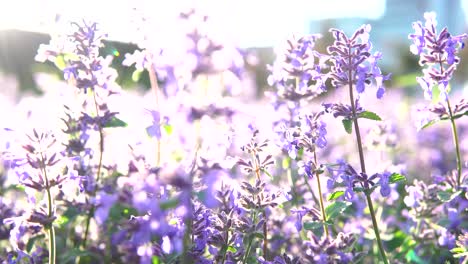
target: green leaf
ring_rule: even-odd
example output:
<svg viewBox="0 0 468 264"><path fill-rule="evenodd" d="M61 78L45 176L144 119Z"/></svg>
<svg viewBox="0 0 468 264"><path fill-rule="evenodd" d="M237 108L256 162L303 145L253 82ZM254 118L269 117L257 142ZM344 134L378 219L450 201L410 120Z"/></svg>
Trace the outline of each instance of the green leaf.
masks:
<svg viewBox="0 0 468 264"><path fill-rule="evenodd" d="M152 256L152 264L160 264L160 262L159 257L155 256Z"/></svg>
<svg viewBox="0 0 468 264"><path fill-rule="evenodd" d="M323 228L324 224L323 222L319 221L308 221L303 223L303 226L305 230L314 230Z"/></svg>
<svg viewBox="0 0 468 264"><path fill-rule="evenodd" d="M366 194L372 194L372 192L380 185L375 185L373 186L369 189L365 189L362 187L353 187L353 191L358 193L361 192L365 193Z"/></svg>
<svg viewBox="0 0 468 264"><path fill-rule="evenodd" d="M61 216L60 216L54 221L55 222L53 223L59 227L61 227L65 225L69 222L70 219L67 216L63 215Z"/></svg>
<svg viewBox="0 0 468 264"><path fill-rule="evenodd" d="M65 69L67 65L66 63L63 55L58 55L60 56L56 56L54 62L55 66L60 70L64 70Z"/></svg>
<svg viewBox="0 0 468 264"><path fill-rule="evenodd" d="M109 220L114 221L112 222L117 222L123 219L129 219L131 215L136 215L137 211L133 208L119 203L115 203L109 210Z"/></svg>
<svg viewBox="0 0 468 264"><path fill-rule="evenodd" d="M401 174L397 173L394 173L390 176L389 183L396 183L401 181L405 181L407 180L405 176Z"/></svg>
<svg viewBox="0 0 468 264"><path fill-rule="evenodd" d="M111 120L104 125L104 128L127 127L128 125L127 123L116 117L113 117Z"/></svg>
<svg viewBox="0 0 468 264"><path fill-rule="evenodd" d="M465 251L465 249L461 247L456 247L458 248L454 248L451 250L450 251L455 254L464 253Z"/></svg>
<svg viewBox="0 0 468 264"><path fill-rule="evenodd" d="M363 118L373 120L380 121L382 120L376 113L368 111L363 111L365 112L360 113L358 117L361 118Z"/></svg>
<svg viewBox="0 0 468 264"><path fill-rule="evenodd" d="M28 253L31 252L31 251L33 247L36 243L37 242L39 242L45 239L45 235L44 234L40 234L40 235L35 236L29 239L26 246L26 249Z"/></svg>
<svg viewBox="0 0 468 264"><path fill-rule="evenodd" d="M455 120L462 117L466 115L468 115L468 111L466 111L464 112L453 116L454 121Z"/></svg>
<svg viewBox="0 0 468 264"><path fill-rule="evenodd" d="M256 232L250 235L252 236L250 237L255 238L264 239L264 235L262 233Z"/></svg>
<svg viewBox="0 0 468 264"><path fill-rule="evenodd" d="M57 262L60 263L69 263L71 262L78 257L79 257L87 263L96 263L95 261L99 261L98 262L102 261L101 257L97 254L91 251L77 249L75 248L76 249L71 249L66 251L61 257L62 261ZM91 259L95 259L92 262ZM86 260L87 259L89 261L87 262L86 261Z"/></svg>
<svg viewBox="0 0 468 264"><path fill-rule="evenodd" d="M432 103L438 103L440 100L440 90L438 86L439 85L434 85L432 89Z"/></svg>
<svg viewBox="0 0 468 264"><path fill-rule="evenodd" d="M325 210L326 214L328 219L334 219L341 214L352 204L351 202L339 201L335 201L327 206Z"/></svg>
<svg viewBox="0 0 468 264"><path fill-rule="evenodd" d="M236 248L232 246L228 246L227 251L229 252L236 253L237 251L237 249Z"/></svg>
<svg viewBox="0 0 468 264"><path fill-rule="evenodd" d="M173 128L172 126L168 124L166 124L162 125L162 126L167 135L171 135L173 132Z"/></svg>
<svg viewBox="0 0 468 264"><path fill-rule="evenodd" d="M409 262L413 262L419 264L425 264L426 262L416 254L414 250L410 250L406 255L406 260Z"/></svg>
<svg viewBox="0 0 468 264"><path fill-rule="evenodd" d="M274 179L272 175L266 170L263 168L260 170L273 180Z"/></svg>
<svg viewBox="0 0 468 264"><path fill-rule="evenodd" d="M138 82L139 78L140 80L141 74L144 72L141 70L136 70L132 73L132 77L131 77L134 82Z"/></svg>
<svg viewBox="0 0 468 264"><path fill-rule="evenodd" d="M353 133L352 132L352 121L347 119L343 119L342 122L346 132L349 134Z"/></svg>
<svg viewBox="0 0 468 264"><path fill-rule="evenodd" d="M345 192L343 191L336 191L334 192L328 196L327 200L329 201L338 199L339 197L343 196Z"/></svg>
<svg viewBox="0 0 468 264"><path fill-rule="evenodd" d="M441 202L445 202L443 203L449 202L458 196L461 192L462 191L458 191L453 193L450 191L439 191L437 194L437 196Z"/></svg>
<svg viewBox="0 0 468 264"><path fill-rule="evenodd" d="M403 232L401 230L397 230L399 231L394 232L393 237L386 243L388 248L389 252L391 252L398 248L403 244L405 240L408 236Z"/></svg>
<svg viewBox="0 0 468 264"><path fill-rule="evenodd" d="M297 155L296 160L301 160L304 154L304 148L301 148L297 151Z"/></svg>
<svg viewBox="0 0 468 264"><path fill-rule="evenodd" d="M205 201L206 197L207 193L206 195L206 190L202 190L202 191L195 192L194 194L198 199L200 201Z"/></svg>
<svg viewBox="0 0 468 264"><path fill-rule="evenodd" d="M290 158L288 157L284 158L283 157L282 164L282 168L284 169L288 169L290 166Z"/></svg>
<svg viewBox="0 0 468 264"><path fill-rule="evenodd" d="M433 119L435 120L431 120L420 128L420 130L424 129L433 125L439 121L441 120L437 119Z"/></svg>
<svg viewBox="0 0 468 264"><path fill-rule="evenodd" d="M176 198L171 198L166 201L161 203L160 206L162 210L165 210L172 209L178 206L179 202L180 201Z"/></svg>

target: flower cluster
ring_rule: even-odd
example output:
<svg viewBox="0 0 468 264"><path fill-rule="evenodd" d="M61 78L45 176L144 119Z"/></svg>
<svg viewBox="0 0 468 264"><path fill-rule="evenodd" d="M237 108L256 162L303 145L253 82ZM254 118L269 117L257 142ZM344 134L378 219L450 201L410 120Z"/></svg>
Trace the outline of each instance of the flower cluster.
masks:
<svg viewBox="0 0 468 264"><path fill-rule="evenodd" d="M53 62L63 73L65 82L60 81L60 96L48 89L42 97L21 99L20 103L7 111L22 124L14 125L2 116L0 121L11 129L0 129L0 263L195 263L212 264L251 263L272 264L327 263L465 263L467 255L468 174L466 170L468 143L463 137L468 129L463 121L468 108L465 98L451 106L448 99L425 107L435 120L450 120L455 145L445 144L450 131L442 125L415 135L413 127L382 119L378 114L365 110L363 93L373 87L379 100L385 93L384 82L390 78L377 65L382 53L372 51L369 25L361 26L350 38L339 29L330 29L333 42L324 55L315 50L322 40L315 34L289 39L273 65L269 66L272 104L267 107L255 95L238 98L231 88L246 76L244 66L247 54L213 32L212 19L196 8L177 11L170 28L173 34L164 35L168 23L142 34L138 41L140 50L126 57L124 65L135 65L137 71L147 70L156 99L134 92L120 91L116 83L116 72L109 67L110 59L98 55L104 36L97 23L71 23L71 31L53 36L49 44L40 46L37 60ZM421 64L428 66L421 80L446 87L459 61L459 52L467 35L452 37L446 29L437 35L435 15L428 13L426 25L415 23L416 34L410 36L416 42L411 49L421 56ZM36 128L21 141L15 139L26 132L20 127L34 122L36 109L29 106L50 104L49 98L64 99L59 112L46 116L58 122L53 134ZM325 88L331 85L349 95L349 102L341 102ZM389 119L396 116L393 108L386 113L387 102L379 110ZM340 118L344 129L337 129L333 118ZM406 124L412 121L399 114L398 119ZM67 91L73 92L72 99L66 101ZM393 98L393 91L385 97L390 102ZM408 100L399 99L406 108ZM114 103L122 97L125 103Z"/></svg>
<svg viewBox="0 0 468 264"><path fill-rule="evenodd" d="M64 78L78 88L84 90L85 94L89 90L93 91L98 88L107 89L111 89L110 84L115 81L117 75L116 71L109 67L110 61L99 56L99 49L102 45L102 39L107 36L99 32L96 22L90 24L83 22L82 24L72 23L72 27L76 27L71 34L54 38L49 45L40 45L36 59L41 62L50 61L59 66L63 59L66 65L63 69Z"/></svg>
<svg viewBox="0 0 468 264"><path fill-rule="evenodd" d="M322 73L322 69L325 56L320 54L314 50L315 43L321 35L307 35L298 39L292 38L287 40L287 46L275 63L268 69L272 72L268 78L269 85L275 85L278 89L277 94L282 100L297 101L301 99L312 98L326 91L325 81L326 77ZM310 84L314 81L315 85Z"/></svg>
<svg viewBox="0 0 468 264"><path fill-rule="evenodd" d="M460 59L457 55L460 49L464 47L464 42L468 35L465 34L454 36L449 33L447 28L443 28L438 34L437 29L436 13L432 12L428 12L424 14L425 21L424 26L421 21L413 22L413 28L416 32L407 37L413 41L410 49L413 54L421 56L419 62L421 66L427 66L423 70L424 77L416 77L424 92L425 99L432 100L432 92L434 85L438 85L441 100L447 100L449 89L449 83Z"/></svg>
<svg viewBox="0 0 468 264"><path fill-rule="evenodd" d="M391 75L383 75L380 69L377 65L378 60L380 60L382 56L380 52L371 54L372 45L369 39L369 33L371 29L371 25L364 25L357 30L349 39L342 30L334 29L330 29L335 40L333 44L327 48L328 52L332 55L330 59L333 65L331 69L332 85L336 87L351 85L355 85L356 90L359 94L364 92L366 87L374 80L377 88L376 98L381 99L385 93L385 89L383 85L384 81L389 79Z"/></svg>

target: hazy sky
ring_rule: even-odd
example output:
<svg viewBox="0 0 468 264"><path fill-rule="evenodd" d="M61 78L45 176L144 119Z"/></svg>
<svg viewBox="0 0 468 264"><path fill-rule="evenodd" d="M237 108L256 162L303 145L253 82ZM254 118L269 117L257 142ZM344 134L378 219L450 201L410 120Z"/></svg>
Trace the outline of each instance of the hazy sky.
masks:
<svg viewBox="0 0 468 264"><path fill-rule="evenodd" d="M242 46L269 46L274 45L292 33L300 34L307 32L310 21L328 18L353 17L360 17L372 19L377 19L385 13L385 0L290 0L286 1L264 0L207 0L195 2L216 10L214 18L221 22L226 32ZM0 29L17 29L46 32L50 31L49 25L53 24L56 14L60 14L62 18L71 19L80 19L84 17L98 20L102 25L103 30L109 33L109 38L128 42L128 32L133 29L128 25L132 5L137 1L117 0L17 0L13 1L1 0L5 1L0 12ZM182 4L191 3L196 1L188 1L150 0L146 1L138 1L145 5L145 10L154 10L154 15L160 17L167 14L166 10L170 10ZM468 0L463 0L464 11L468 9Z"/></svg>

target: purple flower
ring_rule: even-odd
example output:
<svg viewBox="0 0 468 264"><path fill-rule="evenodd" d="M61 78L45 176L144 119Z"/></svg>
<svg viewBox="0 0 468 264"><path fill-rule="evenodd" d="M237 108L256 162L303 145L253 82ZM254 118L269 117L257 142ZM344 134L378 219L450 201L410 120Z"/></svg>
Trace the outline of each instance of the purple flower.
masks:
<svg viewBox="0 0 468 264"><path fill-rule="evenodd" d="M324 113L322 112L312 114L299 116L299 127L286 128L283 124L282 128L284 132L282 133L283 141L283 147L288 153L291 158L295 158L299 149L304 148L305 151L314 152L317 146L319 148L324 148L327 143L326 137L327 132L326 127L326 123L322 121L321 117Z"/></svg>
<svg viewBox="0 0 468 264"><path fill-rule="evenodd" d="M208 170L208 171L203 173L203 179L207 185L202 201L207 208L213 208L219 205L219 200L213 195L223 183L223 181L229 181L229 174L225 171L219 168L213 167Z"/></svg>
<svg viewBox="0 0 468 264"><path fill-rule="evenodd" d="M352 108L351 105L348 105L340 103L325 103L321 105L325 108L324 109L325 113L332 113L335 118L339 117L343 117L345 121L346 120L352 120L356 118L353 114ZM358 116L363 112L365 111L361 105L360 104L358 99L356 99L355 102L355 114Z"/></svg>
<svg viewBox="0 0 468 264"><path fill-rule="evenodd" d="M109 211L114 204L117 200L118 198L116 194L108 194L102 191L97 195L96 200L96 204L98 204L98 206L95 213L95 216L97 223L101 225L104 224L108 217L109 213Z"/></svg>
<svg viewBox="0 0 468 264"><path fill-rule="evenodd" d="M425 31L423 26L421 22L417 21L419 22L414 22L412 25L415 32L414 34L410 34L408 38L413 39L414 43L410 46L410 50L413 54L418 55L419 55L423 52L425 45Z"/></svg>
<svg viewBox="0 0 468 264"><path fill-rule="evenodd" d="M276 95L280 101L287 102L298 102L303 99L312 98L326 91L326 74L322 73L324 63L326 56L314 51L315 43L320 36L318 35L307 35L298 39L294 38L288 39L286 47L278 54L278 57L273 66L268 65L268 69L271 73L268 78L269 85L277 87Z"/></svg>
<svg viewBox="0 0 468 264"><path fill-rule="evenodd" d="M297 217L295 222L295 226L298 232L300 232L302 229L302 220L304 216L308 215L312 217L312 220L317 221L320 219L320 213L317 209L313 208L309 208L304 206L303 205L301 209L291 209L291 213L296 214Z"/></svg>
<svg viewBox="0 0 468 264"><path fill-rule="evenodd" d="M98 29L97 23L88 23L84 21L81 23L71 23L75 30L67 36L58 36L52 39L48 45L41 45L36 56L36 60L43 62L47 60L55 62L59 55L68 54L72 54L75 56L66 56L66 67L63 69L64 79L74 84L77 88L81 89L86 93L88 89L94 90L98 88L110 90L110 86L114 84L117 74L115 70L109 67L110 61L99 56L99 49L102 45L102 39L107 36L101 33Z"/></svg>
<svg viewBox="0 0 468 264"><path fill-rule="evenodd" d="M306 162L302 161L299 161L297 165L299 166L298 173L301 175L305 175L309 178L313 178L317 168L316 169L316 164L311 160L310 160Z"/></svg>
<svg viewBox="0 0 468 264"><path fill-rule="evenodd" d="M160 114L158 111L152 110L146 110L151 114L152 120L152 125L146 128L146 130L149 136L151 137L155 137L158 139L162 138L161 137L161 128L160 130L161 125Z"/></svg>
<svg viewBox="0 0 468 264"><path fill-rule="evenodd" d="M372 44L369 40L369 33L371 29L370 25L363 25L349 38L345 35L343 31L336 29L329 29L335 39L334 43L326 49L330 55L330 60L332 64L330 75L332 80L332 85L336 87L351 85L355 85L356 91L360 94L364 92L366 87L371 84L372 80L376 81L377 91L376 95L378 99L382 98L385 91L383 81L388 80L391 75L382 75L380 69L377 65L377 60L381 59L381 53L377 52L371 55Z"/></svg>
<svg viewBox="0 0 468 264"><path fill-rule="evenodd" d="M390 193L391 190L389 184L389 178L390 180L391 173L387 172L383 172L385 173L380 174L380 192L383 197L387 197Z"/></svg>
<svg viewBox="0 0 468 264"><path fill-rule="evenodd" d="M408 195L406 195L404 199L404 204L405 202L406 206L414 208L419 206L421 201L424 197L424 194L422 189L417 185L413 185L415 186L405 186L406 192L407 190Z"/></svg>
<svg viewBox="0 0 468 264"><path fill-rule="evenodd" d="M457 66L461 59L456 55L464 46L464 42L468 35L464 34L456 36L453 36L449 33L447 28L443 28L441 32L437 34L437 24L435 12L427 12L423 15L426 21L424 27L420 21L413 23L413 28L415 29L415 33L408 36L414 43L409 47L413 54L421 56L419 62L421 66L427 66L423 70L424 76L416 79L423 89L426 100L432 100L432 87L436 84L438 84L442 101L446 101L448 94L447 87Z"/></svg>

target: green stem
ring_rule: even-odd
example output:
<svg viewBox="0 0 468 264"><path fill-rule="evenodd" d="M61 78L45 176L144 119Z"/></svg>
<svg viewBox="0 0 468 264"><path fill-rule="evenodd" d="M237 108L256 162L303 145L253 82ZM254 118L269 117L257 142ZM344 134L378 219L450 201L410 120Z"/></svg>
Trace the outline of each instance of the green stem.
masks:
<svg viewBox="0 0 468 264"><path fill-rule="evenodd" d="M457 161L457 188L460 188L461 184L462 164L461 155L460 151L458 135L454 117L452 109L448 97L447 97L446 101L449 112L452 131L454 144L455 144ZM440 68L441 74L444 74L445 69L443 66L443 61L440 55L438 60Z"/></svg>
<svg viewBox="0 0 468 264"><path fill-rule="evenodd" d="M249 234L249 241L244 258L242 263L245 264L247 260L247 259L250 254L252 243L254 239L254 236L251 234ZM257 212L254 209L253 214L253 221L252 221L254 228L256 225ZM255 197L254 199L254 204L255 202Z"/></svg>
<svg viewBox="0 0 468 264"><path fill-rule="evenodd" d="M244 258L242 263L245 264L249 254L250 254L250 251L253 240L253 238L250 238L249 241Z"/></svg>
<svg viewBox="0 0 468 264"><path fill-rule="evenodd" d="M188 217L185 221L186 229L184 234L183 249L183 263L193 263L193 259L190 257L189 252L192 245L191 239L192 229L193 222L191 217Z"/></svg>
<svg viewBox="0 0 468 264"><path fill-rule="evenodd" d="M104 139L103 128L99 125L98 124L100 140L99 141L99 158L96 178L94 190L92 192L92 197L94 197L97 191L100 178L103 158L104 146ZM94 204L93 204L90 209L87 216L86 223L84 238L82 246L86 248L89 231L91 219L94 215L96 208ZM99 110L95 91L93 91L93 97L95 105L96 115L98 118L99 116Z"/></svg>
<svg viewBox="0 0 468 264"><path fill-rule="evenodd" d="M53 226L52 223L48 231L49 235L49 264L55 264L56 262L56 250L55 235L55 231Z"/></svg>
<svg viewBox="0 0 468 264"><path fill-rule="evenodd" d="M229 230L227 230L226 233L226 249L224 251L222 260L222 264L224 264L226 259L228 247L229 247Z"/></svg>
<svg viewBox="0 0 468 264"><path fill-rule="evenodd" d="M264 237L263 250L264 259L267 260L269 259L268 247L267 230L267 218L265 210L264 209L263 215L264 213L265 221L263 225L263 233Z"/></svg>
<svg viewBox="0 0 468 264"><path fill-rule="evenodd" d="M53 226L53 222L51 222L50 225L45 227L48 228L49 238L49 264L55 264L56 262L56 248L55 235L55 231ZM53 203L52 196L50 190L49 180L48 180L44 156L41 153L42 167L43 170L45 181L47 198L48 202L48 215L49 219L52 219L53 215Z"/></svg>
<svg viewBox="0 0 468 264"><path fill-rule="evenodd" d="M154 65L152 63L151 65L148 69L151 87L155 94L155 98L156 110L160 115L159 91L159 86L157 81L157 77L156 73L154 69ZM156 139L157 143L156 149L157 153L156 158L156 166L158 167L160 166L161 158L161 141L160 139Z"/></svg>
<svg viewBox="0 0 468 264"><path fill-rule="evenodd" d="M312 187L310 185L308 180L308 176L305 174L303 174L303 178L305 183L308 190L312 195L312 197L315 203L320 203L319 199L318 199L313 191Z"/></svg>
<svg viewBox="0 0 468 264"><path fill-rule="evenodd" d="M358 121L356 114L356 107L354 101L352 79L353 74L352 73L352 68L348 69L349 87L349 92L351 104L353 115L353 120L355 131L358 148L359 156L360 159L361 171L366 174L364 155L361 138ZM376 218L372 200L369 193L365 191L365 193L372 221L374 231L382 259L385 264L389 264L380 236L378 224ZM353 55L349 54L349 65L352 65L352 56Z"/></svg>
<svg viewBox="0 0 468 264"><path fill-rule="evenodd" d="M455 121L451 107L449 99L447 97L447 104L449 112L451 125L453 137L454 145L455 143L457 162L457 188L460 188L461 184L462 166L461 152L460 151L459 140L456 126Z"/></svg>
<svg viewBox="0 0 468 264"><path fill-rule="evenodd" d="M292 169L291 171L290 164L289 166L286 171L288 180L291 187L292 196L292 204L294 205L298 205L297 195L296 188L295 189L296 182L292 174ZM287 158L289 161L289 165L291 161L292 160L288 157Z"/></svg>
<svg viewBox="0 0 468 264"><path fill-rule="evenodd" d="M327 220L324 204L323 199L323 195L321 187L320 176L321 175L317 172L316 171L316 176L319 194L320 208L321 208L323 224L325 226L323 226L325 233L328 238L329 234L329 233L326 222ZM313 151L315 164L318 165L316 152L315 150Z"/></svg>

